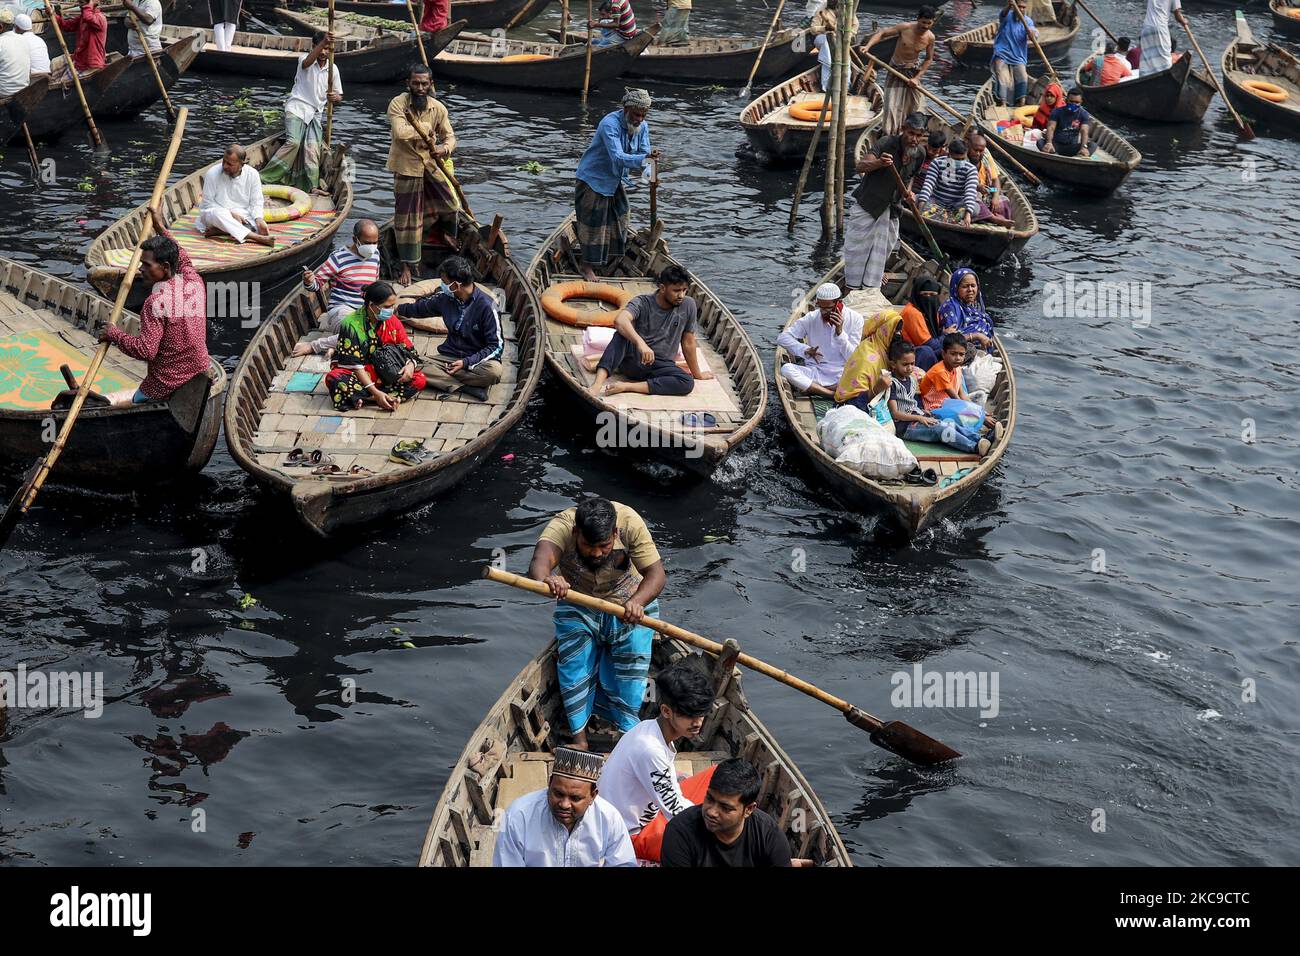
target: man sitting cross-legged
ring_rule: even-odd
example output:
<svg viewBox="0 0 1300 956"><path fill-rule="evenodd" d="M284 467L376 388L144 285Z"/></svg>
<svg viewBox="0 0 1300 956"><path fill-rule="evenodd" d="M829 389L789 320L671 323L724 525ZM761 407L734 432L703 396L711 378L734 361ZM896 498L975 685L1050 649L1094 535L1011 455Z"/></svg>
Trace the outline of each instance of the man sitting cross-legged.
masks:
<svg viewBox="0 0 1300 956"><path fill-rule="evenodd" d="M681 266L670 265L660 273L657 293L638 295L614 317L616 332L599 361L595 382L590 388L592 396L611 395L625 392L653 395L687 395L693 391L695 381L715 378L712 372L700 369L695 332L697 309L695 300L687 295L689 276ZM690 373L678 367L676 357L680 349ZM613 374L621 375L632 381L605 384Z"/></svg>
<svg viewBox="0 0 1300 956"><path fill-rule="evenodd" d="M261 245L274 246L275 242L264 219L264 204L260 174L256 169L246 164L246 150L240 144L230 144L221 163L208 170L203 176L202 199L196 226L209 238L224 234L232 237L239 243L249 240Z"/></svg>
<svg viewBox="0 0 1300 956"><path fill-rule="evenodd" d="M784 363L779 372L801 394L832 397L846 365L862 338L865 319L860 313L843 305L841 290L836 284L828 282L821 285L816 292L816 308L798 319L778 336L778 344L791 354L804 360L804 364Z"/></svg>

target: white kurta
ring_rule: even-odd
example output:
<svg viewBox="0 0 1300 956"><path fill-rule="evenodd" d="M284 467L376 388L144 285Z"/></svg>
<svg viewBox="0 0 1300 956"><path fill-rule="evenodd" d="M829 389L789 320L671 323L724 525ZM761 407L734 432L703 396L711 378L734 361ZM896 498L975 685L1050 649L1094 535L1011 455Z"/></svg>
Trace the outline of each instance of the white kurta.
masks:
<svg viewBox="0 0 1300 956"><path fill-rule="evenodd" d="M203 193L197 225L201 231L215 227L229 234L239 242L244 242L265 211L260 173L250 165L245 164L238 177L229 177L219 162L203 175Z"/></svg>
<svg viewBox="0 0 1300 956"><path fill-rule="evenodd" d="M27 43L15 31L11 29L0 35L0 97L9 97L23 89L30 83L30 55Z"/></svg>
<svg viewBox="0 0 1300 956"><path fill-rule="evenodd" d="M493 867L562 867L637 866L636 859L627 828L617 810L601 796L597 796L570 833L550 812L546 789L519 796L507 809L494 849Z"/></svg>
<svg viewBox="0 0 1300 956"><path fill-rule="evenodd" d="M1172 66L1169 22L1172 11L1181 10L1181 0L1147 0L1146 14L1139 41L1141 50L1140 69L1143 75L1168 69Z"/></svg>
<svg viewBox="0 0 1300 956"><path fill-rule="evenodd" d="M823 320L819 309L815 309L798 319L778 336L778 344L796 357L804 359L805 364L785 363L781 370L783 376L801 390L806 390L811 383L834 388L839 382L847 362L860 342L864 326L863 315L847 307L842 311L843 319L840 334L835 334L833 327ZM816 347L820 357L809 361L807 354L810 347Z"/></svg>
<svg viewBox="0 0 1300 956"><path fill-rule="evenodd" d="M285 106L286 113L299 117L307 124L324 115L329 87L329 74L328 63L324 66L311 64L304 69L300 67L296 74L294 85ZM341 78L336 64L333 70L333 91L342 94Z"/></svg>
<svg viewBox="0 0 1300 956"><path fill-rule="evenodd" d="M51 61L47 45L40 37L29 31L19 35L27 45L30 59L30 74L51 73Z"/></svg>
<svg viewBox="0 0 1300 956"><path fill-rule="evenodd" d="M138 21L147 40L150 50L157 52L161 50L161 31L163 24L163 14L160 0L136 0L136 6L153 19L152 23L147 24L142 20ZM133 57L142 56L143 52L138 35L132 23L127 19L127 42L128 54Z"/></svg>

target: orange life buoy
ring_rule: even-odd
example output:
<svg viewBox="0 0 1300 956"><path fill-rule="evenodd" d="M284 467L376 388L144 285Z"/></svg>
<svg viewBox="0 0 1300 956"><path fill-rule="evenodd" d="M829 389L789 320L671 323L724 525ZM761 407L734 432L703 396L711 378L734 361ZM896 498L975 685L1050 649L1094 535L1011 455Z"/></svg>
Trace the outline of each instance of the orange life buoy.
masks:
<svg viewBox="0 0 1300 956"><path fill-rule="evenodd" d="M1255 95L1271 102L1283 102L1289 98L1288 92L1280 86L1258 79L1242 81L1242 86Z"/></svg>
<svg viewBox="0 0 1300 956"><path fill-rule="evenodd" d="M551 59L550 57L540 54L515 54L502 57L500 62L527 62Z"/></svg>
<svg viewBox="0 0 1300 956"><path fill-rule="evenodd" d="M817 122L821 113L827 113L827 104L825 99L811 100L802 101L791 104L789 111L792 118L797 120L809 122Z"/></svg>
<svg viewBox="0 0 1300 956"><path fill-rule="evenodd" d="M580 328L595 326L602 327L613 327L616 311L622 309L636 294L612 285L578 280L554 284L546 289L541 298L541 305L548 316L557 321ZM566 304L567 300L575 298L593 299L617 306L615 311L582 312Z"/></svg>

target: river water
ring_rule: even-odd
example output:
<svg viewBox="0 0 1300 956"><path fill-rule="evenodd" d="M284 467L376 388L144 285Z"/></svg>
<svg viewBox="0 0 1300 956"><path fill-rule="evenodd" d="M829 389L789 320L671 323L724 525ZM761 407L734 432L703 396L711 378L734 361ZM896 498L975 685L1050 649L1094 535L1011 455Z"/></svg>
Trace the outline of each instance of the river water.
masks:
<svg viewBox="0 0 1300 956"><path fill-rule="evenodd" d="M1267 135L1243 144L1219 100L1199 127L1112 122L1146 157L1119 193L1101 200L1027 189L1044 228L1019 257L984 271L986 297L1017 368L1019 427L999 471L965 509L908 543L871 516L843 510L795 450L774 400L760 428L708 482L602 456L549 382L499 453L442 500L368 535L323 544L300 530L285 508L259 494L221 445L195 486L127 498L47 491L0 556L0 666L103 672L108 703L98 720L65 711L13 711L0 752L0 861L28 864L413 864L449 768L504 685L550 637L548 606L478 578L496 548L522 573L543 522L585 492L630 503L648 520L669 570L663 617L743 648L876 713L907 720L967 754L947 770L919 771L881 751L826 707L754 675L746 681L751 702L813 784L859 864L1300 864L1297 761L1296 439L1297 359L1277 342L1294 328L1298 271L1294 140ZM654 89L653 136L668 158L659 200L674 253L715 287L769 358L791 300L827 266L811 190L793 237L784 228L795 174L761 169L739 158L738 91L665 85ZM443 86L460 141L457 167L479 216L502 212L514 252L524 262L570 207L575 160L622 84L596 92L585 117L575 97ZM63 276L81 278L83 249L98 232L147 195L169 131L158 109L134 123L105 126L112 152L98 156L75 134L51 148L59 179L37 192L20 148L3 148L0 251ZM258 107L280 108L282 83L188 75L173 96L192 110L179 171L213 159L229 139L256 140L276 127L230 105L245 87ZM334 127L360 167L355 216L387 217L391 198L383 108L395 89L351 85ZM890 676L913 671L986 672L998 678L997 716L971 708L895 710ZM1045 315L1049 282L1145 282L1151 310L1139 316ZM760 34L772 13L763 3L697 2L694 32ZM1188 2L1204 50L1215 61L1232 33L1228 9ZM936 85L951 102L967 107L984 76L952 68L942 47ZM954 0L938 24L941 37L992 17L993 7ZM250 331L214 326L210 348L232 370ZM1131 3L1097 0L1093 8L1122 32L1138 34ZM1250 16L1257 35L1270 36L1268 17ZM1087 24L1071 60L1087 50Z"/></svg>

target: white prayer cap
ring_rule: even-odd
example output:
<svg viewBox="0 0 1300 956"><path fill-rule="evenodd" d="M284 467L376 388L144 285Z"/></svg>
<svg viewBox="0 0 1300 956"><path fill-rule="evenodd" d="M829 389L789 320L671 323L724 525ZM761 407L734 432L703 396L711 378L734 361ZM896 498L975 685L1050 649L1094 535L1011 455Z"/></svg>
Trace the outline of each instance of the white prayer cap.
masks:
<svg viewBox="0 0 1300 956"><path fill-rule="evenodd" d="M815 298L819 301L836 301L843 297L840 289L835 283L827 282L818 287Z"/></svg>
<svg viewBox="0 0 1300 956"><path fill-rule="evenodd" d="M17 29L27 32L32 30L33 26L31 18L25 13L20 13L15 16L14 25Z"/></svg>

